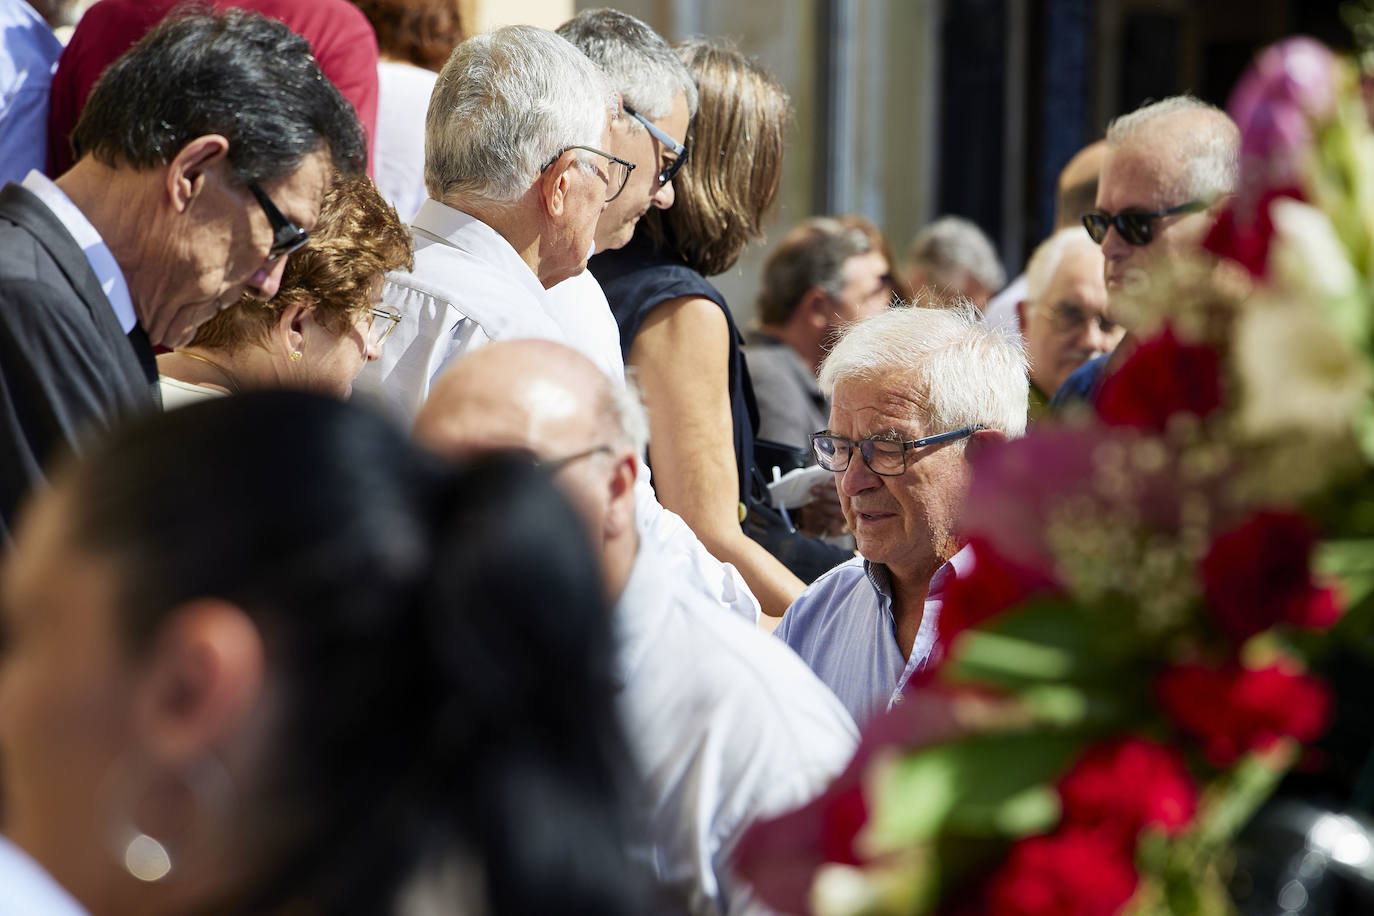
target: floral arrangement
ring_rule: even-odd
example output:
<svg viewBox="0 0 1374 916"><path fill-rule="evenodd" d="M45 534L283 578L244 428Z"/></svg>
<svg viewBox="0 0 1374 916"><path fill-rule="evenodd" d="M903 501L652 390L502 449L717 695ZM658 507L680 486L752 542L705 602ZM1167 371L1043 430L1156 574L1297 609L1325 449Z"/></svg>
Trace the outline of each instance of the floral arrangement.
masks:
<svg viewBox="0 0 1374 916"><path fill-rule="evenodd" d="M738 866L765 902L782 911L820 914L918 913L1056 916L1232 913L1229 882L1236 837L1290 770L1320 766L1317 743L1337 715L1337 695L1320 672L1332 648L1374 650L1374 373L1374 139L1359 70L1311 39L1292 39L1265 50L1238 86L1229 109L1242 130L1242 186L1206 240L1207 255L1157 285L1137 321L1138 347L1103 384L1095 417L1084 423L1041 426L979 463L966 514L973 570L951 586L939 620L944 662L908 686L908 701L868 725L857 757L826 794L805 809L756 825L742 845Z"/></svg>

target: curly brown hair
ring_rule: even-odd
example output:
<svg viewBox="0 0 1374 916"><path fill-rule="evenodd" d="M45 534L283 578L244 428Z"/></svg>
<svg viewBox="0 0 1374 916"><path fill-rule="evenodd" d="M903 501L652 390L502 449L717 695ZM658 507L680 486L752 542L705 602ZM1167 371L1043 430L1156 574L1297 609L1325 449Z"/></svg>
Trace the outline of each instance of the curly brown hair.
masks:
<svg viewBox="0 0 1374 916"><path fill-rule="evenodd" d="M700 104L688 132L689 161L674 179L676 201L669 210L652 209L643 219L657 246L678 252L689 266L708 277L731 269L749 241L762 235L762 219L778 193L786 135L791 123L790 99L782 84L758 63L719 39L690 39L673 46L697 83Z"/></svg>
<svg viewBox="0 0 1374 916"><path fill-rule="evenodd" d="M353 0L371 23L377 35L381 56L402 61L437 72L441 70L455 46L466 38L457 0Z"/></svg>
<svg viewBox="0 0 1374 916"><path fill-rule="evenodd" d="M359 312L370 308L374 283L390 270L414 266L410 232L368 177L337 174L323 200L319 219L305 247L289 256L277 295L266 301L246 295L200 328L191 345L228 351L267 341L286 308L294 304L311 309L317 322L333 333L343 335L355 323Z"/></svg>

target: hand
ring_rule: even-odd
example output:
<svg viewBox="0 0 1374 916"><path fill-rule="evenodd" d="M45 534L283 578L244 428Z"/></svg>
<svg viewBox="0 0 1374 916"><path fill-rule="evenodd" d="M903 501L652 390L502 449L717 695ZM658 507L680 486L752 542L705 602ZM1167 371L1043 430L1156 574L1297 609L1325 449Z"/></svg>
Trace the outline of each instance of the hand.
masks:
<svg viewBox="0 0 1374 916"><path fill-rule="evenodd" d="M795 515L798 528L806 535L816 537L841 535L847 532L847 526L834 484L827 482L815 485L811 490L812 501L798 509Z"/></svg>

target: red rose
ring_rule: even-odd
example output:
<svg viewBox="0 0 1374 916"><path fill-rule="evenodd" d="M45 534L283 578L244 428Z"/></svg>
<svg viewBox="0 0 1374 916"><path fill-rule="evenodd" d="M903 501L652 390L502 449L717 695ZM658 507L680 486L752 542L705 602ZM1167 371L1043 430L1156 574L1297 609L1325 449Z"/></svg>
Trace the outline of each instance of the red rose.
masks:
<svg viewBox="0 0 1374 916"><path fill-rule="evenodd" d="M1059 790L1063 805L1064 825L1094 829L1118 840L1127 849L1132 849L1139 831L1146 826L1158 826L1170 833L1177 832L1190 822L1196 810L1197 792L1177 753L1171 748L1140 738L1125 738L1089 749L1060 781Z"/></svg>
<svg viewBox="0 0 1374 916"><path fill-rule="evenodd" d="M1327 729L1333 701L1327 684L1315 678L1291 672L1278 664L1256 670L1233 665L1218 669L1195 665L1180 666L1161 673L1156 684L1156 695L1162 707L1180 730L1198 739L1208 760L1217 767L1226 767L1247 751L1266 749L1284 736L1306 743L1320 737Z"/></svg>
<svg viewBox="0 0 1374 916"><path fill-rule="evenodd" d="M1105 378L1098 401L1098 414L1109 424L1164 432L1170 418L1178 413L1187 413L1206 418L1222 404L1222 395L1219 358L1216 351L1206 346L1181 344L1170 327L1166 327L1161 335L1140 343L1119 370Z"/></svg>
<svg viewBox="0 0 1374 916"><path fill-rule="evenodd" d="M1097 834L1087 831L1069 830L1053 835L1028 838L1014 844L1007 859L993 877L988 891L985 913L989 916L1113 916L1128 903L1135 890L1138 878L1131 859L1122 855L1118 848Z"/></svg>
<svg viewBox="0 0 1374 916"><path fill-rule="evenodd" d="M1332 625L1340 614L1333 591L1319 588L1311 580L1310 563L1317 533L1307 518L1292 512L1260 511L1237 528L1216 537L1201 565L1204 598L1219 626L1238 642L1280 623L1319 628Z"/></svg>
<svg viewBox="0 0 1374 916"><path fill-rule="evenodd" d="M862 865L862 860L854 849L854 841L868 820L868 811L861 784L856 782L833 797L822 812L821 839L823 861L852 865Z"/></svg>
<svg viewBox="0 0 1374 916"><path fill-rule="evenodd" d="M947 647L956 635L1017 604L1036 594L1057 591L1057 586L1049 575L1039 570L1013 561L1000 552L986 538L974 537L967 544L971 562L963 573L956 575L945 587L942 593L937 644Z"/></svg>
<svg viewBox="0 0 1374 916"><path fill-rule="evenodd" d="M1269 206L1279 197L1304 200L1301 190L1293 187L1264 191L1256 200L1240 199L1229 206L1223 211L1203 242L1203 249L1238 262L1254 277L1263 279L1267 270L1269 250L1274 230Z"/></svg>

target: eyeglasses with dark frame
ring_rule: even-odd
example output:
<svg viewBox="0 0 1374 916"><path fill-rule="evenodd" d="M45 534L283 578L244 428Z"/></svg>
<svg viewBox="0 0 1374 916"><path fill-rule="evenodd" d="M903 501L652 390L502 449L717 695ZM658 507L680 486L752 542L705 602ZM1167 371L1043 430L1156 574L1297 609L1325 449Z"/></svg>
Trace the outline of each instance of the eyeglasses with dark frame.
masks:
<svg viewBox="0 0 1374 916"><path fill-rule="evenodd" d="M964 438L986 428L980 424L924 438L907 441L873 437L855 442L823 431L812 434L811 438L813 451L821 468L834 472L843 472L849 467L853 451L856 446L864 462L875 475L893 477L902 475L907 469L906 453L911 450Z"/></svg>
<svg viewBox="0 0 1374 916"><path fill-rule="evenodd" d="M661 187L669 183L686 162L689 152L685 144L674 139L655 124L626 104L622 104L623 110L642 124L651 136L667 149L675 154L676 158L661 169L657 178L658 186Z"/></svg>
<svg viewBox="0 0 1374 916"><path fill-rule="evenodd" d="M587 146L573 145L564 148L540 169L541 173L553 165L562 155L570 150L582 150L593 153L606 158L609 162L606 175L607 179L607 191L608 195L605 199L606 204L613 201L623 190L628 181L629 174L636 168L635 164L598 149Z"/></svg>
<svg viewBox="0 0 1374 916"><path fill-rule="evenodd" d="M1196 212L1206 209L1211 203L1200 200L1193 200L1177 206L1149 213L1128 209L1114 215L1102 210L1092 210L1082 216L1082 222L1093 241L1099 245L1103 243L1109 229L1114 226L1127 244L1138 247L1149 245L1153 239L1153 222L1173 215Z"/></svg>
<svg viewBox="0 0 1374 916"><path fill-rule="evenodd" d="M267 256L268 261L273 262L298 250L309 241L308 231L299 228L278 209L256 180L248 180L247 186L266 215L273 232L273 242Z"/></svg>

